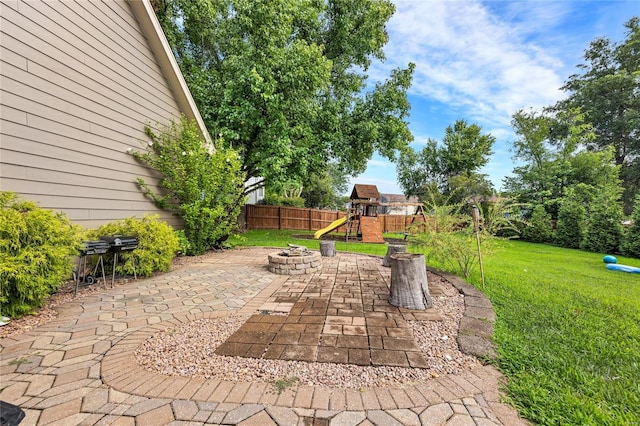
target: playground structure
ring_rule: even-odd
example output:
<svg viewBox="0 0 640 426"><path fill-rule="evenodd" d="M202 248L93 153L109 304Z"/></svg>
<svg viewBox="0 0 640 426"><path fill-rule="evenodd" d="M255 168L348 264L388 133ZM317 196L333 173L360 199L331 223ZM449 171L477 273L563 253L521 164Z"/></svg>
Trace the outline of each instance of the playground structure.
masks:
<svg viewBox="0 0 640 426"><path fill-rule="evenodd" d="M402 201L381 202L381 195L375 185L355 184L350 197L351 201L346 216L339 218L327 226L315 232L314 238L318 239L325 235L342 227L345 227L345 240L358 239L363 242L384 243L382 223L379 219L379 213L385 209L415 208L409 227L420 224L424 225L427 220L423 204L416 201L407 201L402 195L394 195L402 198ZM402 232L407 238L408 232ZM398 215L398 217L406 217L406 212L404 216Z"/></svg>
<svg viewBox="0 0 640 426"><path fill-rule="evenodd" d="M380 204L380 193L375 185L355 184L350 197L351 201L349 210L347 215L345 239L348 241L350 237L361 238L361 242L376 243L384 243L384 239L382 233L382 228L378 219L378 211Z"/></svg>
<svg viewBox="0 0 640 426"><path fill-rule="evenodd" d="M375 185L368 185L356 184L352 190L350 206L346 216L333 222L328 226L317 231L314 235L316 239L346 224L345 238L347 241L351 238L361 238L361 242L380 243L384 243L381 227L377 217L380 195L379 191Z"/></svg>

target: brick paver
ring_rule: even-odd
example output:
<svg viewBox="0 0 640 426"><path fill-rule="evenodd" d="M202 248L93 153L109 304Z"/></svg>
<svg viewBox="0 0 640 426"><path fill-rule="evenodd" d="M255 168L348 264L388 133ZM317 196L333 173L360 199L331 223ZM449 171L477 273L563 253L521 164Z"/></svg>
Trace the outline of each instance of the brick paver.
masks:
<svg viewBox="0 0 640 426"><path fill-rule="evenodd" d="M274 249L249 249L220 252L200 262L152 278L129 282L62 306L56 320L16 337L0 339L0 400L21 406L27 414L23 424L94 424L98 425L171 424L301 424L327 425L352 424L483 424L525 425L512 408L500 403L500 372L488 365L453 376L445 376L401 388L344 389L298 384L279 394L268 384L168 377L147 371L137 365L133 351L154 332L202 318L215 318L236 312L253 315L243 327L237 342L226 342L245 356L344 363L422 367L424 361L405 322L414 320L439 321L437 312L401 310L388 304L388 270L380 266L380 258L348 254L323 259L323 269L310 275L280 276L266 271L267 255ZM492 329L485 326L494 316L491 305L480 292L453 283L467 296L469 315L464 325L490 337ZM434 297L451 289L434 287L429 290Z"/></svg>

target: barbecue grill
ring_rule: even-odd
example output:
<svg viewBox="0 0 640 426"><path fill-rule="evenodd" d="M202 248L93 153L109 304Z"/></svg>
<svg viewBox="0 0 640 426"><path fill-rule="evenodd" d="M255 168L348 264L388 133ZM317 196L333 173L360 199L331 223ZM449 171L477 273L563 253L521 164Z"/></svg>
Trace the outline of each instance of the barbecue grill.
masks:
<svg viewBox="0 0 640 426"><path fill-rule="evenodd" d="M134 250L138 245L138 241L136 237L132 236L103 236L99 238L108 244L111 252L115 252L126 251Z"/></svg>
<svg viewBox="0 0 640 426"><path fill-rule="evenodd" d="M109 252L113 253L112 287L113 288L115 277L115 271L118 259L118 253L125 251L132 251L138 247L138 241L136 237L132 236L121 236L118 235L114 236L103 236L99 238L109 245ZM132 262L134 275L134 279L137 279L135 268L135 263L132 256Z"/></svg>
<svg viewBox="0 0 640 426"><path fill-rule="evenodd" d="M95 276L99 267L102 273L103 282L106 290L106 279L104 269L103 255L109 251L110 247L106 241L100 240L94 241L84 241L80 250L80 254L77 272L75 278L76 283L74 295L76 295L80 282L88 284L92 284L96 282L96 278ZM98 255L96 263L92 270L88 267L89 257L94 255ZM89 274L85 274L87 270L91 271Z"/></svg>

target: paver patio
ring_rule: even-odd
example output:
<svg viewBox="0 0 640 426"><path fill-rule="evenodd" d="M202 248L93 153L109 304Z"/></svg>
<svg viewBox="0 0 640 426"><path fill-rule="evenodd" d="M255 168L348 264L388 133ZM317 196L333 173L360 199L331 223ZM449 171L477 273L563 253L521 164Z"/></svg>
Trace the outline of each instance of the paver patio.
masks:
<svg viewBox="0 0 640 426"><path fill-rule="evenodd" d="M418 317L428 320L441 320L440 316L433 308L426 311L411 311L393 306L388 302L389 292L389 268L381 267L379 259L370 258L368 264L355 258L340 257L324 258L322 272L303 280L294 275L260 307L262 313L254 315L220 346L215 352L220 355L259 358L381 366L426 367L427 363L405 320ZM444 288L437 282L429 287L433 296L443 295ZM288 315L268 315L272 313Z"/></svg>
<svg viewBox="0 0 640 426"><path fill-rule="evenodd" d="M55 321L23 334L0 340L0 400L20 406L27 413L23 425L138 424L345 425L525 424L511 408L501 403L499 388L501 376L494 367L484 366L456 375L447 375L410 386L355 390L321 386L295 385L278 394L273 392L269 384L166 376L143 369L136 362L134 351L148 337L172 324L177 326L201 318L218 318L236 312L252 315L228 344L250 344L244 356L251 355L252 345L256 354L278 353L280 359L307 359L311 361L384 364L420 362L413 340L403 334L403 322L412 319L413 311L399 310L383 303L386 283L377 276L373 267L360 270L353 261L358 255L344 254L324 260L322 270L303 279L271 274L266 268L268 249L254 248L216 253L201 263L184 266L169 273L127 284L65 305ZM466 298L473 316L464 317L469 324L491 311L490 306L479 294L471 292ZM256 340L257 333L270 334L261 344ZM278 344L284 347L282 351L268 350ZM270 315L281 311L289 315Z"/></svg>

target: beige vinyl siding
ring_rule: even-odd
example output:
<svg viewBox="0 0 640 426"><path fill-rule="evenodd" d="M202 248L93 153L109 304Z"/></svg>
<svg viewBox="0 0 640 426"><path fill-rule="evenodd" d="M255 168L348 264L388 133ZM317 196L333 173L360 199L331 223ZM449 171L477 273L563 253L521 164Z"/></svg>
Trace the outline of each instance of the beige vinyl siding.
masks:
<svg viewBox="0 0 640 426"><path fill-rule="evenodd" d="M155 56L127 2L123 0L89 1L3 1L0 22L0 190L17 192L25 198L36 201L43 207L65 212L72 220L86 227L93 227L106 222L131 216L141 216L146 213L156 213L172 224L178 223L170 213L159 210L141 192L134 181L141 176L153 185L157 182L154 172L142 166L127 152L127 148L144 149L148 140L143 131L145 123L165 123L180 116L180 110Z"/></svg>

